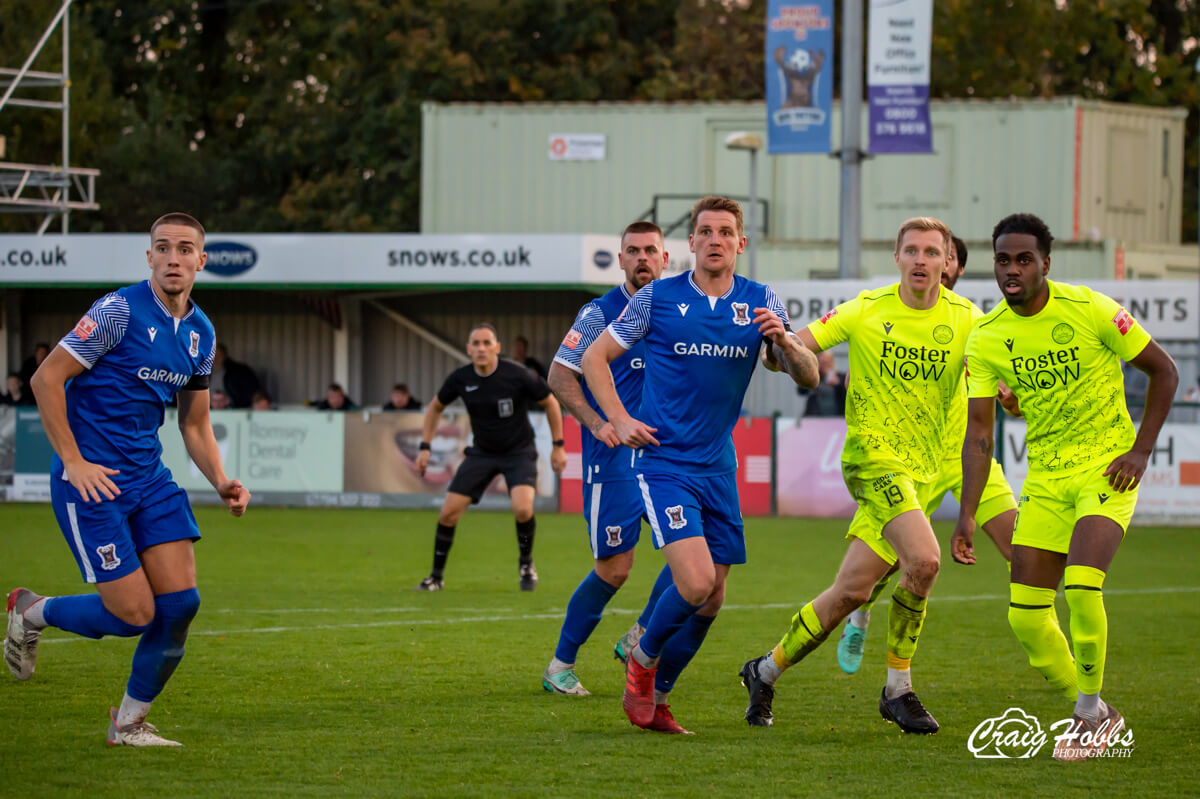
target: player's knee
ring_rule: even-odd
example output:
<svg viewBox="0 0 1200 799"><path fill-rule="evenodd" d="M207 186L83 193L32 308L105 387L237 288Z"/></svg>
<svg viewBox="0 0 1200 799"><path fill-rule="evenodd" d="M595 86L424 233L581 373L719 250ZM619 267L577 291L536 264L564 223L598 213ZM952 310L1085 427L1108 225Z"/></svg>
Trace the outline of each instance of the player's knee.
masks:
<svg viewBox="0 0 1200 799"><path fill-rule="evenodd" d="M627 580L630 572L630 564L626 562L618 562L617 558L597 560L594 567L597 575L605 582L619 589Z"/></svg>
<svg viewBox="0 0 1200 799"><path fill-rule="evenodd" d="M906 572L918 594L926 594L936 580L940 567L939 559L935 557L919 557L907 566Z"/></svg>
<svg viewBox="0 0 1200 799"><path fill-rule="evenodd" d="M696 577L681 583L677 583L676 587L681 597L691 605L704 605L713 594L715 585L715 577L710 575L707 580L703 577Z"/></svg>
<svg viewBox="0 0 1200 799"><path fill-rule="evenodd" d="M455 527L463 514L463 510L457 509L452 510L443 510L438 517L438 524L444 526L451 527Z"/></svg>
<svg viewBox="0 0 1200 799"><path fill-rule="evenodd" d="M110 608L110 612L124 623L138 629L139 633L151 624L155 616L155 608L152 602L148 604L140 603L115 610Z"/></svg>
<svg viewBox="0 0 1200 799"><path fill-rule="evenodd" d="M870 600L873 586L860 586L856 585L846 587L839 599L840 603L844 608L848 612L855 610Z"/></svg>
<svg viewBox="0 0 1200 799"><path fill-rule="evenodd" d="M716 616L723 605L725 597L725 587L723 585L713 591L698 612L703 615L711 617Z"/></svg>
<svg viewBox="0 0 1200 799"><path fill-rule="evenodd" d="M173 621L185 621L189 622L197 615L201 601L197 588L192 588L186 590L164 595L160 595L155 598L157 612Z"/></svg>

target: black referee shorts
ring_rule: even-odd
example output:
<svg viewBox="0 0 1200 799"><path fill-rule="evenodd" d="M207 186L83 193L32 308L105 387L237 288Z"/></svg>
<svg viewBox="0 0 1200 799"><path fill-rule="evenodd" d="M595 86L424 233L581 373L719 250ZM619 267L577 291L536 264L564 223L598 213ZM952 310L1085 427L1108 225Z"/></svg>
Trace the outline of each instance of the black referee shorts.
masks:
<svg viewBox="0 0 1200 799"><path fill-rule="evenodd" d="M485 491L497 474L503 474L510 492L514 486L525 485L536 487L537 475L537 449L530 448L505 455L468 454L458 468L448 488L449 492L470 496L473 504L478 502Z"/></svg>

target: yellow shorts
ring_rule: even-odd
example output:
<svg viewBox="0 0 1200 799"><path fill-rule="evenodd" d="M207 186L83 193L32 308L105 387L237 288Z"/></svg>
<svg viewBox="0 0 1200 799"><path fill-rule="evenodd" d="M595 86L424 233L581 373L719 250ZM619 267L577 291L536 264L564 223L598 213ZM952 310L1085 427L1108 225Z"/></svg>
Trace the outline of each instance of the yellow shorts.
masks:
<svg viewBox="0 0 1200 799"><path fill-rule="evenodd" d="M859 505L847 531L846 538L859 538L888 564L895 564L898 558L892 546L882 535L882 528L894 518L907 511L923 509L924 501L932 483L920 483L907 473L894 471L872 476L865 475L846 478L846 486Z"/></svg>
<svg viewBox="0 0 1200 799"><path fill-rule="evenodd" d="M1002 468L996 460L992 459L990 469L975 517L977 523L981 526L1007 511L1015 509L1017 505L1011 488L1005 478ZM927 516L934 513L943 500L945 493L952 492L955 500L961 502L962 476L961 460L956 458L943 461L940 471L930 486L923 508Z"/></svg>
<svg viewBox="0 0 1200 799"><path fill-rule="evenodd" d="M1060 553L1068 553L1074 527L1084 516L1100 516L1114 520L1123 531L1127 531L1136 504L1138 489L1116 492L1103 474L1111 460L1106 458L1079 472L1063 477L1052 477L1031 472L1024 481L1018 506L1018 517L1012 543Z"/></svg>

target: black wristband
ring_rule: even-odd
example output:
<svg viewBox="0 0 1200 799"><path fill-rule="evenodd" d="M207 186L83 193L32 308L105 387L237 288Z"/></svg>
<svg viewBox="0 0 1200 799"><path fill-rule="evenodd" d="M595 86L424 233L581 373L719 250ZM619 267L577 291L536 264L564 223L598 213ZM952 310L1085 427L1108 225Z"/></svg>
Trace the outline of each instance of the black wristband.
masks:
<svg viewBox="0 0 1200 799"><path fill-rule="evenodd" d="M422 441L419 445L419 450L424 451L431 451L431 443Z"/></svg>
<svg viewBox="0 0 1200 799"><path fill-rule="evenodd" d="M564 447L565 443L564 439L558 439L553 441L552 442L552 447Z"/></svg>

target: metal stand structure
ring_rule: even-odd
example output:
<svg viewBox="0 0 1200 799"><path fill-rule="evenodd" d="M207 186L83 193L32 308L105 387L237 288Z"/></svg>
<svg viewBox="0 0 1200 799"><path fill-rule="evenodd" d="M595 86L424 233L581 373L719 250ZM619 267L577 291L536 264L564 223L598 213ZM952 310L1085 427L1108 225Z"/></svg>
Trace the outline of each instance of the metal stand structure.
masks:
<svg viewBox="0 0 1200 799"><path fill-rule="evenodd" d="M62 154L60 165L43 165L0 161L0 213L21 213L44 214L36 233L44 234L57 216L61 221L61 233L69 233L69 215L71 211L95 211L100 207L95 200L95 182L100 173L98 169L70 167L69 93L70 89L68 10L72 0L63 0L62 5L49 23L41 37L19 69L0 68L0 86L4 91L0 98L0 114L9 106L57 110L61 117ZM42 72L29 69L60 24L62 35L62 51L61 72ZM61 88L61 101L48 101L15 96L18 89L41 89Z"/></svg>

